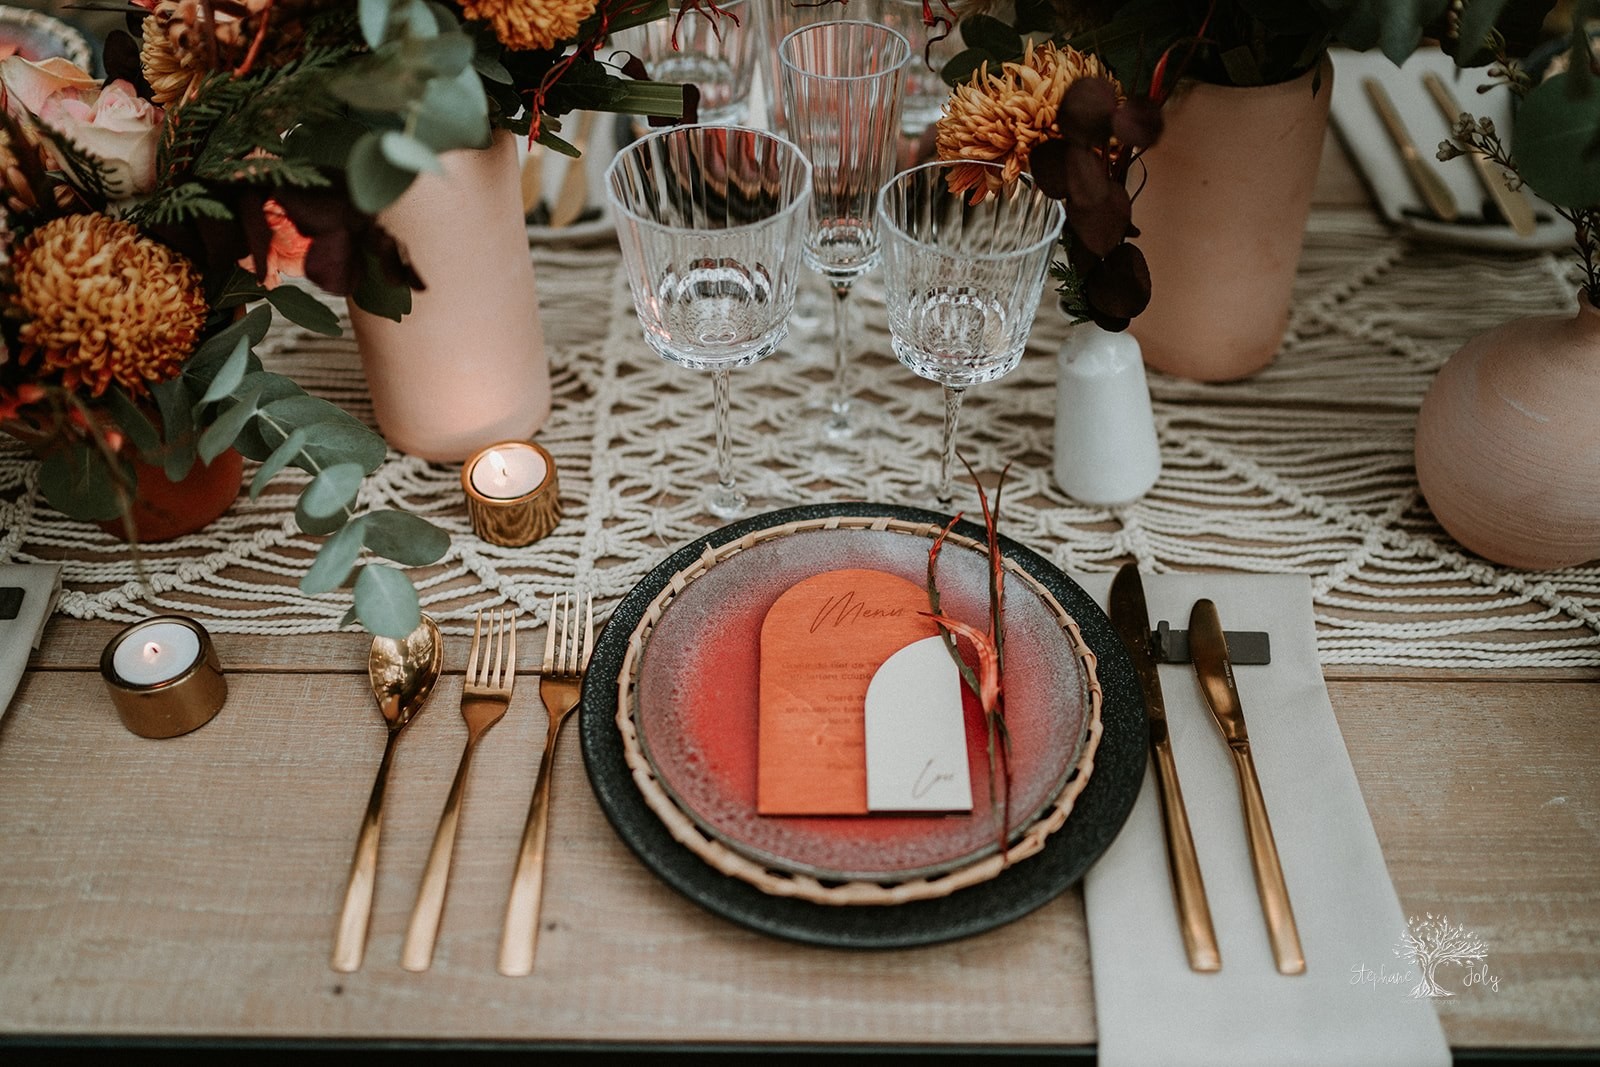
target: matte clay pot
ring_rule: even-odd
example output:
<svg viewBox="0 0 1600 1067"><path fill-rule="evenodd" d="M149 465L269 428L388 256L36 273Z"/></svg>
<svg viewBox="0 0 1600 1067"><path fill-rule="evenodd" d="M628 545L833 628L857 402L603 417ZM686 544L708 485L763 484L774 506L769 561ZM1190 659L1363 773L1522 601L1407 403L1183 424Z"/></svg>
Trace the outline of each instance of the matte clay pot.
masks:
<svg viewBox="0 0 1600 1067"><path fill-rule="evenodd" d="M218 455L208 466L197 459L188 475L177 482L170 481L161 467L136 459L133 463L137 479L136 501L131 512L139 543L161 542L199 531L226 512L241 493L243 461L239 452L231 448ZM97 523L102 530L125 540L133 540L121 518Z"/></svg>
<svg viewBox="0 0 1600 1067"><path fill-rule="evenodd" d="M1416 471L1424 495L1437 520L1463 546L1492 561L1519 568L1552 569L1600 558L1600 424L1594 417L1600 402L1600 312L1580 295L1577 316L1545 316L1516 320L1474 338L1447 360L1428 392L1419 411L1415 448Z"/></svg>
<svg viewBox="0 0 1600 1067"><path fill-rule="evenodd" d="M457 463L496 441L530 439L551 412L551 389L532 265L522 213L518 156L514 136L501 130L489 149L445 152L443 175L422 174L402 197L379 215L379 221L398 239L427 288L413 295L413 310L398 323L351 306L350 313L379 427L392 447L424 459Z"/></svg>
<svg viewBox="0 0 1600 1067"><path fill-rule="evenodd" d="M1182 83L1163 109L1164 128L1158 143L1144 155L1145 168L1134 167L1129 190L1148 176L1134 203L1133 218L1142 235L1135 242L1148 260L1152 282L1152 302L1131 324L1149 367L1199 382L1233 380L1256 373L1274 360L1287 328L1290 301L1328 121L1333 67L1323 58L1318 92L1311 92L1315 71L1276 86L1236 88L1189 81Z"/></svg>

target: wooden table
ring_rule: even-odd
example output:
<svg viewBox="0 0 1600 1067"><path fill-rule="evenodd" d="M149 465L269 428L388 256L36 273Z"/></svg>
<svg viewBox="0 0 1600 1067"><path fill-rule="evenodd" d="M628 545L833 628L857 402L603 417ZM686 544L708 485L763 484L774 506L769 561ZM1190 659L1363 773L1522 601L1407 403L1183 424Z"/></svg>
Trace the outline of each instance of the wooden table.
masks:
<svg viewBox="0 0 1600 1067"><path fill-rule="evenodd" d="M110 713L96 668L113 626L56 619L0 728L0 1039L23 1044L48 1039L409 1040L551 1044L986 1046L1089 1053L1096 1038L1081 895L1073 890L1020 921L956 944L907 951L857 952L800 947L748 932L689 903L642 867L608 826L585 780L575 729L569 727L556 760L549 881L537 974L509 981L493 971L503 900L545 729L531 669L538 651L524 645L517 701L477 755L438 952L431 973L411 976L397 964L404 925L465 731L456 709L463 649L454 647L440 691L401 744L390 796L367 965L352 976L332 973L326 959L353 838L385 737L364 674L366 639L356 634L306 638L216 637L232 688L225 713L198 733L160 744L132 739ZM1474 990L1439 1004L1448 1037L1457 1049L1600 1049L1600 671L1434 672L1336 667L1326 673L1333 702L1402 903L1410 912L1445 911L1486 940L1499 991ZM1329 148L1318 201L1368 211L1366 198L1337 148Z"/></svg>

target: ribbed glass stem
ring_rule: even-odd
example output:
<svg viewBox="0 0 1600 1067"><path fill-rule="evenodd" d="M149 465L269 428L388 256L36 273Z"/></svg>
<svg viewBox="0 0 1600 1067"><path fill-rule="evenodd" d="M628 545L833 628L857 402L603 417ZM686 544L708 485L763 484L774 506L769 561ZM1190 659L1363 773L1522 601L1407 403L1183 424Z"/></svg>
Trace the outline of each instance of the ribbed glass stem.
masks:
<svg viewBox="0 0 1600 1067"><path fill-rule="evenodd" d="M965 387L944 385L945 406L943 446L941 460L939 488L937 498L941 507L948 508L953 501L953 471L956 455L957 426Z"/></svg>

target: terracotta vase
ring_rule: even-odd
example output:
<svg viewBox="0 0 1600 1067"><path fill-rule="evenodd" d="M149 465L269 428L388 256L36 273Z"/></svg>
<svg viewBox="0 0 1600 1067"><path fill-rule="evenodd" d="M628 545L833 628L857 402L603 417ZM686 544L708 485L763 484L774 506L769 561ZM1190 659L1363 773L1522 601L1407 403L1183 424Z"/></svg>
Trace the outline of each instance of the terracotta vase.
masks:
<svg viewBox="0 0 1600 1067"><path fill-rule="evenodd" d="M1600 402L1600 312L1580 295L1577 316L1544 316L1513 321L1472 339L1447 361L1428 391L1419 413L1415 445L1416 470L1423 493L1437 520L1463 546L1492 561L1519 568L1552 569L1600 558L1600 424L1594 417Z"/></svg>
<svg viewBox="0 0 1600 1067"><path fill-rule="evenodd" d="M1324 57L1318 91L1312 94L1314 71L1279 85L1239 88L1186 81L1164 107L1165 125L1158 144L1145 155L1146 169L1134 168L1129 187L1146 180L1134 204L1133 219L1142 232L1136 243L1148 260L1153 290L1150 305L1131 325L1149 367L1201 382L1246 378L1273 362L1286 331L1291 297L1325 136L1331 96L1332 65Z"/></svg>
<svg viewBox="0 0 1600 1067"><path fill-rule="evenodd" d="M243 461L239 452L229 448L206 466L197 460L190 473L178 482L169 481L163 469L135 458L133 463L137 478L137 498L132 515L139 543L150 543L170 540L202 529L227 511L241 493ZM97 523L103 531L130 541L128 528L121 518Z"/></svg>
<svg viewBox="0 0 1600 1067"><path fill-rule="evenodd" d="M532 266L522 214L518 159L514 135L501 131L490 148L445 153L443 175L424 175L378 219L399 241L427 287L413 296L413 309L399 323L349 307L378 425L393 448L430 460L454 463L497 441L529 439L545 422L551 407L551 389Z"/></svg>

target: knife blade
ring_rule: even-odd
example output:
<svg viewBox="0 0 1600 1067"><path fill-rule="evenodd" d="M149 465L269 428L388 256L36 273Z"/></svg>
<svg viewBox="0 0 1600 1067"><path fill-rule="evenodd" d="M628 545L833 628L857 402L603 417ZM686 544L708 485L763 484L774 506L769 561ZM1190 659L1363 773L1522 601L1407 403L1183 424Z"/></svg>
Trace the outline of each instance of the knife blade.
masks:
<svg viewBox="0 0 1600 1067"><path fill-rule="evenodd" d="M1387 92L1376 78L1369 77L1363 80L1363 87L1374 109L1400 154L1402 162L1413 184L1434 216L1444 222L1454 221L1458 213L1451 193L1441 177L1423 160Z"/></svg>
<svg viewBox="0 0 1600 1067"><path fill-rule="evenodd" d="M1465 154L1470 158L1480 183L1493 199L1500 212L1517 235L1527 237L1535 232L1537 223L1532 205L1522 190L1513 190L1495 165L1482 152L1470 151ZM1448 125L1453 128L1464 112L1443 80L1434 71L1426 71L1421 79Z"/></svg>
<svg viewBox="0 0 1600 1067"><path fill-rule="evenodd" d="M1142 581L1135 563L1123 565L1112 582L1109 600L1111 622L1129 652L1144 698L1149 720L1151 745L1169 867L1185 950L1192 970L1207 973L1221 970L1221 960L1171 746L1158 669L1151 650L1151 630Z"/></svg>
<svg viewBox="0 0 1600 1067"><path fill-rule="evenodd" d="M1289 897L1252 754L1242 706L1239 698L1222 625L1214 602L1201 598L1192 608L1189 624L1191 658L1205 698L1232 755L1239 783L1253 870L1278 971L1286 975L1304 974L1306 966Z"/></svg>

